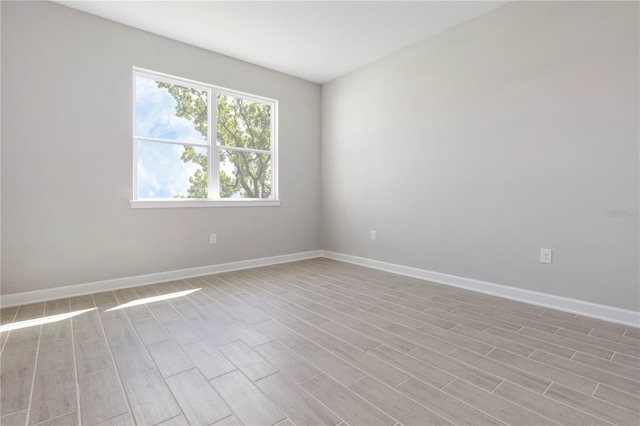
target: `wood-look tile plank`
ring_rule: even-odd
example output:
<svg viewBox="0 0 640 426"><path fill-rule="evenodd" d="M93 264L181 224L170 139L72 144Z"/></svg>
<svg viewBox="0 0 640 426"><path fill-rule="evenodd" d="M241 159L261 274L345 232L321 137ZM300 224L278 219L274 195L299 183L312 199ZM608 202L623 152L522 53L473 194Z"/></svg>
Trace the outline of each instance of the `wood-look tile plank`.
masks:
<svg viewBox="0 0 640 426"><path fill-rule="evenodd" d="M241 424L239 420L236 416L232 415L218 421L213 424L213 425L218 426L241 426Z"/></svg>
<svg viewBox="0 0 640 426"><path fill-rule="evenodd" d="M397 422L358 396L324 374L321 374L302 383L301 386L333 411L348 423L356 425L393 425Z"/></svg>
<svg viewBox="0 0 640 426"><path fill-rule="evenodd" d="M69 335L68 337L60 339L41 340L38 351L36 375L42 374L67 367L73 367L74 363L73 348L73 344L72 337Z"/></svg>
<svg viewBox="0 0 640 426"><path fill-rule="evenodd" d="M536 329L550 333L555 333L558 329L558 327L553 326L533 320L520 316L508 314L499 311L494 309L490 309L490 310L482 314L482 316L486 316L490 318L498 319L507 322L511 322L511 323Z"/></svg>
<svg viewBox="0 0 640 426"><path fill-rule="evenodd" d="M366 376L365 377L349 385L348 388L373 405L389 415L398 422L404 425L422 425L426 424L443 425L454 425L442 417L414 402L400 393L370 377Z"/></svg>
<svg viewBox="0 0 640 426"><path fill-rule="evenodd" d="M455 379L442 390L457 398L508 424L521 425L531 425L554 424L552 421L537 414L531 411L475 386L459 379Z"/></svg>
<svg viewBox="0 0 640 426"><path fill-rule="evenodd" d="M206 333L189 322L184 319L180 319L169 321L163 323L164 326L169 333L180 345L184 345L202 340L208 337Z"/></svg>
<svg viewBox="0 0 640 426"><path fill-rule="evenodd" d="M311 343L299 346L292 350L314 366L340 383L346 385L362 377L365 373L351 365L324 349Z"/></svg>
<svg viewBox="0 0 640 426"><path fill-rule="evenodd" d="M545 364L571 373L606 385L640 397L640 382L625 378L569 360L539 351L535 351L529 358Z"/></svg>
<svg viewBox="0 0 640 426"><path fill-rule="evenodd" d="M280 342L289 348L292 348L308 342L309 341L289 328L274 320L270 320L256 325L255 327L263 333Z"/></svg>
<svg viewBox="0 0 640 426"><path fill-rule="evenodd" d="M286 373L298 382L303 381L320 373L320 371L307 362L296 353L280 343L276 341L272 341L254 348L262 357L275 367Z"/></svg>
<svg viewBox="0 0 640 426"><path fill-rule="evenodd" d="M140 319L142 320L133 321L132 324L142 342L146 345L157 341L164 340L170 337L164 328L157 319L153 318Z"/></svg>
<svg viewBox="0 0 640 426"><path fill-rule="evenodd" d="M564 357L568 359L572 357L575 353L575 350L546 341L538 339L518 333L514 333L503 329L492 327L483 333L499 337L522 345Z"/></svg>
<svg viewBox="0 0 640 426"><path fill-rule="evenodd" d="M497 347L525 357L531 354L536 349L512 341L504 338L489 334L461 325L456 325L451 331L476 340L491 346Z"/></svg>
<svg viewBox="0 0 640 426"><path fill-rule="evenodd" d="M89 426L97 424L129 412L129 407L114 366L78 377L80 409L82 424Z"/></svg>
<svg viewBox="0 0 640 426"><path fill-rule="evenodd" d="M274 425L287 417L247 379L243 374L236 370L212 380L211 383L215 389L223 398L243 424L252 425Z"/></svg>
<svg viewBox="0 0 640 426"><path fill-rule="evenodd" d="M103 323L103 326L116 364L121 375L125 375L145 370L154 367L153 362L127 319L114 319Z"/></svg>
<svg viewBox="0 0 640 426"><path fill-rule="evenodd" d="M457 348L457 346L444 340L439 339L398 324L393 324L390 326L385 328L385 330L402 337L405 339L417 344L431 349L444 354L448 353Z"/></svg>
<svg viewBox="0 0 640 426"><path fill-rule="evenodd" d="M589 334L592 328L592 327L583 325L585 324L577 325L571 321L559 320L553 318L521 312L515 311L513 315L521 318L525 318L529 320L534 321L539 324L544 324L556 328L562 328L585 334ZM534 327L540 329L542 328Z"/></svg>
<svg viewBox="0 0 640 426"><path fill-rule="evenodd" d="M428 408L440 416L449 420L455 424L460 426L491 425L502 425L506 424L498 420L462 401L446 393L413 378L412 378L396 387L399 392Z"/></svg>
<svg viewBox="0 0 640 426"><path fill-rule="evenodd" d="M459 324L479 331L483 331L491 327L492 325L477 319L471 319L467 317L456 314L456 312L451 312L443 311L439 309L432 308L425 312L425 314L433 316Z"/></svg>
<svg viewBox="0 0 640 426"><path fill-rule="evenodd" d="M590 334L590 335L607 340L613 341L622 344L629 346L636 349L640 354L640 340L637 338L626 336L622 336L618 335L608 332L597 329L593 329Z"/></svg>
<svg viewBox="0 0 640 426"><path fill-rule="evenodd" d="M612 423L622 425L627 425L640 424L640 414L628 410L613 406L601 400L563 386L553 383L545 393L546 396L567 405Z"/></svg>
<svg viewBox="0 0 640 426"><path fill-rule="evenodd" d="M123 384L137 425L153 425L181 414L180 408L176 402L174 397L159 373L155 368L152 368L122 377Z"/></svg>
<svg viewBox="0 0 640 426"><path fill-rule="evenodd" d="M44 311L45 303L41 302L37 303L24 305L19 306L18 310L14 319L14 322L18 322L27 320L31 319L40 318L44 315Z"/></svg>
<svg viewBox="0 0 640 426"><path fill-rule="evenodd" d="M228 416L234 414L223 400L214 390L211 385L197 369L191 369L167 378L166 379L167 384L173 393L188 421L195 425L206 425L211 424Z"/></svg>
<svg viewBox="0 0 640 426"><path fill-rule="evenodd" d="M596 346L616 352L631 356L637 357L639 354L638 349L627 345L593 336L565 329L559 329L556 333L556 335L572 339L595 346Z"/></svg>
<svg viewBox="0 0 640 426"><path fill-rule="evenodd" d="M635 368L636 369L640 369L640 358L626 355L617 353L615 353L611 359L612 362L614 362Z"/></svg>
<svg viewBox="0 0 640 426"><path fill-rule="evenodd" d="M27 421L27 415L28 411L26 409L17 412L0 417L0 425L11 426L25 426Z"/></svg>
<svg viewBox="0 0 640 426"><path fill-rule="evenodd" d="M112 360L110 351L105 339L103 337L92 340L84 340L75 344L76 368L78 377L98 371L114 365Z"/></svg>
<svg viewBox="0 0 640 426"><path fill-rule="evenodd" d="M182 347L189 357L207 379L212 379L223 374L233 371L237 368L221 353L211 341L207 340L200 341L185 345Z"/></svg>
<svg viewBox="0 0 640 426"><path fill-rule="evenodd" d="M593 395L593 396L616 406L622 407L631 411L638 413L640 413L640 399L634 396L604 385L600 384Z"/></svg>
<svg viewBox="0 0 640 426"><path fill-rule="evenodd" d="M130 426L135 424L132 416L130 412L121 415L110 419L100 423L95 426Z"/></svg>
<svg viewBox="0 0 640 426"><path fill-rule="evenodd" d="M640 329L633 329L629 328L631 329L626 329L625 333L624 331L624 336L630 337L635 339L639 339L640 341Z"/></svg>
<svg viewBox="0 0 640 426"><path fill-rule="evenodd" d="M181 315L167 302L157 302L148 305L150 310L158 320L162 323L182 319Z"/></svg>
<svg viewBox="0 0 640 426"><path fill-rule="evenodd" d="M181 372L194 368L195 366L191 360L182 349L174 340L169 338L164 340L158 341L151 343L146 346L149 353L163 377L168 377Z"/></svg>
<svg viewBox="0 0 640 426"><path fill-rule="evenodd" d="M75 373L72 367L63 368L40 375L36 375L31 401L31 408L29 418L29 423L34 424L58 417L69 412L78 410Z"/></svg>
<svg viewBox="0 0 640 426"><path fill-rule="evenodd" d="M307 309L294 305L288 305L288 306L281 308L286 312L298 318L316 326L326 323L329 319L322 316L318 315Z"/></svg>
<svg viewBox="0 0 640 426"><path fill-rule="evenodd" d="M410 328L415 328L419 327L424 324L424 322L393 311L388 310L377 306L373 306L375 307L368 308L367 311L368 312L375 315L392 322L403 325Z"/></svg>
<svg viewBox="0 0 640 426"><path fill-rule="evenodd" d="M292 320L283 318L278 320L286 326L305 338L324 348L329 349L339 346L344 343L344 341L316 327L307 324L302 321L295 319Z"/></svg>
<svg viewBox="0 0 640 426"><path fill-rule="evenodd" d="M405 353L417 347L416 344L391 332L384 330L367 323L363 323L353 328L354 330L386 345Z"/></svg>
<svg viewBox="0 0 640 426"><path fill-rule="evenodd" d="M459 324L436 316L429 315L425 312L412 309L404 307L402 307L396 311L398 313L420 321L423 324L427 323L447 330L454 327Z"/></svg>
<svg viewBox="0 0 640 426"><path fill-rule="evenodd" d="M162 422L157 425L158 426L180 426L189 425L189 423L185 417L183 416L185 415L180 415L178 416L177 416ZM213 424L218 424L217 422Z"/></svg>
<svg viewBox="0 0 640 426"><path fill-rule="evenodd" d="M590 395L596 389L596 384L594 381L578 376L557 368L539 362L529 358L524 358L499 349L496 349L487 355L490 358L503 363L520 369L530 373L577 390Z"/></svg>
<svg viewBox="0 0 640 426"><path fill-rule="evenodd" d="M457 315L472 319L491 325L491 326L501 328L509 331L516 332L522 328L522 325L516 324L498 319L485 316L475 312L467 310L463 308L458 308L455 312Z"/></svg>
<svg viewBox="0 0 640 426"><path fill-rule="evenodd" d="M520 369L511 366L460 348L453 351L448 355L458 360L493 374L498 377L511 381L533 391L540 393L544 393L551 383L551 381L529 373Z"/></svg>
<svg viewBox="0 0 640 426"><path fill-rule="evenodd" d="M613 351L599 347L590 345L564 337L554 335L524 326L519 332L520 333L534 338L552 343L556 345L569 348L575 351L579 351L605 359L609 359L613 356Z"/></svg>
<svg viewBox="0 0 640 426"><path fill-rule="evenodd" d="M628 378L637 382L640 382L640 370L615 362L608 361L601 358L579 352L570 360L606 371L613 374L616 374L622 377Z"/></svg>
<svg viewBox="0 0 640 426"><path fill-rule="evenodd" d="M381 342L372 339L358 332L351 328L342 325L332 321L319 325L319 327L325 331L365 351L373 348L381 344Z"/></svg>
<svg viewBox="0 0 640 426"><path fill-rule="evenodd" d="M494 375L469 364L457 360L453 358L422 347L419 347L407 354L447 373L462 379L486 390L491 391L502 382L502 379Z"/></svg>
<svg viewBox="0 0 640 426"><path fill-rule="evenodd" d="M94 340L102 337L103 331L99 318L98 313L94 311L85 314L81 317L72 317L73 332L73 336L76 343L88 340Z"/></svg>
<svg viewBox="0 0 640 426"><path fill-rule="evenodd" d="M544 396L506 381L499 385L493 393L543 416L550 419L559 424L580 426L585 425L607 425L608 423L602 420L575 409Z"/></svg>
<svg viewBox="0 0 640 426"><path fill-rule="evenodd" d="M247 324L242 321L236 321L232 323L225 324L225 327L234 335L240 340L252 347L266 343L272 340L272 338L258 330L255 326Z"/></svg>
<svg viewBox="0 0 640 426"><path fill-rule="evenodd" d="M262 390L283 412L290 419L296 424L313 425L336 425L342 420L302 388L296 384L283 373L280 372L255 382L256 386Z"/></svg>
<svg viewBox="0 0 640 426"><path fill-rule="evenodd" d="M79 414L77 411L72 411L74 412L67 413L58 417L39 423L33 426L75 426L80 425Z"/></svg>
<svg viewBox="0 0 640 426"><path fill-rule="evenodd" d="M383 345L367 352L420 380L439 388L443 387L454 379L454 376L405 354Z"/></svg>
<svg viewBox="0 0 640 426"><path fill-rule="evenodd" d="M339 347L332 349L333 353L355 366L364 372L376 378L382 382L392 387L397 385L411 377L410 375L375 357L349 344L346 344Z"/></svg>
<svg viewBox="0 0 640 426"><path fill-rule="evenodd" d="M416 330L428 335L448 342L471 351L479 353L484 355L493 349L493 346L488 345L476 340L462 336L456 333L426 324L426 325L420 327Z"/></svg>
<svg viewBox="0 0 640 426"><path fill-rule="evenodd" d="M35 365L29 365L20 368L4 371L0 388L0 415L4 416L10 414L28 409L29 400L34 374Z"/></svg>
<svg viewBox="0 0 640 426"><path fill-rule="evenodd" d="M242 342L234 342L218 348L233 364L253 381L255 381L272 374L279 370L263 358L252 348Z"/></svg>

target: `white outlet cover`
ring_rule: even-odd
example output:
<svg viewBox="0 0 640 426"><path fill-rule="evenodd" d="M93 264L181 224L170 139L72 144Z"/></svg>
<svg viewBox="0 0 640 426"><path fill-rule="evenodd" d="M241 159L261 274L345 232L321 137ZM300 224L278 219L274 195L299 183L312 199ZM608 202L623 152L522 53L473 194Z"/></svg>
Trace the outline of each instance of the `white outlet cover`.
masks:
<svg viewBox="0 0 640 426"><path fill-rule="evenodd" d="M544 249L544 248L540 250L540 263L552 264L552 249Z"/></svg>

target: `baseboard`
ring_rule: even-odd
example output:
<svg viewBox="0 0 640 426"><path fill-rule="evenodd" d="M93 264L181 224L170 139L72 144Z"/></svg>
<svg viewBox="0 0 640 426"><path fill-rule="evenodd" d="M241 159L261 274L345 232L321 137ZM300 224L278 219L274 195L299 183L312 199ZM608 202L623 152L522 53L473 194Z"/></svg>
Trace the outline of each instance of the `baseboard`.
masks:
<svg viewBox="0 0 640 426"><path fill-rule="evenodd" d="M183 279L256 267L272 265L306 259L321 257L323 252L318 250L305 252L226 263L150 274L119 278L41 290L9 294L0 296L0 307L7 307L77 296L132 287Z"/></svg>
<svg viewBox="0 0 640 426"><path fill-rule="evenodd" d="M395 264L329 251L322 250L322 256L328 258L354 264L438 283L467 289L483 293L573 313L640 328L640 312L632 311L609 306L543 293L457 276Z"/></svg>
<svg viewBox="0 0 640 426"><path fill-rule="evenodd" d="M618 323L640 328L640 312L634 311L558 296L457 276L355 256L324 250L312 251L191 268L87 283L27 292L9 294L0 296L0 307L7 307L58 299L157 283L276 264L319 257L323 257L438 283L467 289L505 298Z"/></svg>

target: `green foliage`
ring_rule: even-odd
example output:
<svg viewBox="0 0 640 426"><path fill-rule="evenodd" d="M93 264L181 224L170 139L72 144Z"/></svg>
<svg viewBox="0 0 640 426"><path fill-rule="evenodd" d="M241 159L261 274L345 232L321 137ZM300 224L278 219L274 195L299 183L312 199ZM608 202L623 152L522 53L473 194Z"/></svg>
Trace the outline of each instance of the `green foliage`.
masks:
<svg viewBox="0 0 640 426"><path fill-rule="evenodd" d="M221 146L270 151L271 134L271 109L269 105L262 104L220 94L217 99L217 144ZM235 195L245 198L269 198L271 194L271 174L270 155L261 153L220 149L219 156L221 166L220 175L220 198L229 198ZM185 118L194 122L196 130L205 137L207 136L207 93L205 92L161 82L157 82L158 87L167 89L176 101L176 116ZM191 146L185 146L181 158L184 162L197 164L199 167L189 181L191 185L188 191L188 198L206 198L208 189L207 174L207 157L203 154L198 154Z"/></svg>

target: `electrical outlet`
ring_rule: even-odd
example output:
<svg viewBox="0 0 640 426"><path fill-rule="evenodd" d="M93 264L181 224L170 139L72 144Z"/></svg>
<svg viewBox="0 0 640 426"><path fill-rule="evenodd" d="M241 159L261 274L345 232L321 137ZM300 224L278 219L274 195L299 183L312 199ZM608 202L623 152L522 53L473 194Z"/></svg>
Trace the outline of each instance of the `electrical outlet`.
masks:
<svg viewBox="0 0 640 426"><path fill-rule="evenodd" d="M544 263L551 264L552 262L552 250L550 249L544 249L544 248L540 250L540 263Z"/></svg>
<svg viewBox="0 0 640 426"><path fill-rule="evenodd" d="M374 230L372 230L370 234L370 239L372 240L376 240L377 236L376 231Z"/></svg>
<svg viewBox="0 0 640 426"><path fill-rule="evenodd" d="M210 241L209 239L210 244L216 244L217 242L217 234L213 233L211 234L210 235Z"/></svg>

